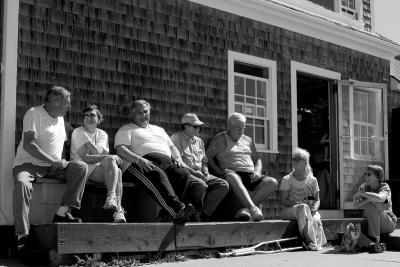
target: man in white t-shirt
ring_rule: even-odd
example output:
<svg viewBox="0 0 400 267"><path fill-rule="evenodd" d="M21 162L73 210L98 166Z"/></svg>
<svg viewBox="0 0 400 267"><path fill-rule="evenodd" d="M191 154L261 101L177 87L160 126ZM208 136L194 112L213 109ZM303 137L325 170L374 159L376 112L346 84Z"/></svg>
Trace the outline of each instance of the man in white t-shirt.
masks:
<svg viewBox="0 0 400 267"><path fill-rule="evenodd" d="M66 135L63 117L70 107L70 92L62 87L54 86L47 92L44 105L30 108L26 113L23 120L23 130L21 142L19 144L13 166L14 186L14 209L15 231L18 240L17 245L17 249L21 251L26 248L27 238L30 226L29 221L29 215L30 201L32 197L32 183L37 179L42 177L66 180L66 189L59 208L54 217L54 222L80 222L80 218L74 218L71 214L70 209L75 208L79 209L86 181L87 173L87 165L81 161L71 161L69 162L62 158L63 145L66 140Z"/></svg>
<svg viewBox="0 0 400 267"><path fill-rule="evenodd" d="M114 145L118 155L123 159L122 169L123 173L122 179L126 181L133 181L137 182L159 203L162 208L160 214L163 214L162 220L170 218L179 223L187 221L195 212L194 208L190 203L186 205L179 200L178 196L182 198L186 190L190 174L183 166L182 160L179 153L167 134L164 129L155 125L149 124L151 106L146 100L135 100L131 108L132 122L121 127L115 137L115 141Z"/></svg>

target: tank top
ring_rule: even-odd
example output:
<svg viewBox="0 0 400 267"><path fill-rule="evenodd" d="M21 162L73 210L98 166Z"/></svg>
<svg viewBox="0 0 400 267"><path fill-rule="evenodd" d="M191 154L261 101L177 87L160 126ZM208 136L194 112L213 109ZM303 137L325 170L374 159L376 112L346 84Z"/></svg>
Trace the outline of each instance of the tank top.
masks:
<svg viewBox="0 0 400 267"><path fill-rule="evenodd" d="M242 135L237 142L233 142L231 138L230 138L225 131L224 134L226 142L226 149L222 152L219 153L216 157L218 161L219 165L222 169L230 169L235 171L248 172L254 172L254 165L251 157L252 153L250 148L251 144L250 140Z"/></svg>

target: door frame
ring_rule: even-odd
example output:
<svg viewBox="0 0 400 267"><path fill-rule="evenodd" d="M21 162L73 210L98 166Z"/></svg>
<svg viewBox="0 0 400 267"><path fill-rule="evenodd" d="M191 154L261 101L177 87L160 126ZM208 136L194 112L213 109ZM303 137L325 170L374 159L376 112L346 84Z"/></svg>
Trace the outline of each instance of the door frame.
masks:
<svg viewBox="0 0 400 267"><path fill-rule="evenodd" d="M291 61L291 115L292 121L291 119L292 133L292 153L296 147L297 149L298 143L298 137L297 114L297 73L299 72L309 74L317 77L341 81L341 73L328 70L318 67L294 61Z"/></svg>

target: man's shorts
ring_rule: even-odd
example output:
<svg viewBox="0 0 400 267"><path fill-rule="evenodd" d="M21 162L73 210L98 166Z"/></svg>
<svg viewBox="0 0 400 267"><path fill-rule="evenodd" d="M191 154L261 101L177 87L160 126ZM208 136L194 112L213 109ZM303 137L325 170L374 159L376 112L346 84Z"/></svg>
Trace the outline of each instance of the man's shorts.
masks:
<svg viewBox="0 0 400 267"><path fill-rule="evenodd" d="M258 176L253 178L253 173L251 172L240 172L240 171L235 173L240 176L243 184L247 190L251 191L255 190L260 183L261 183L264 178L264 176L258 177Z"/></svg>

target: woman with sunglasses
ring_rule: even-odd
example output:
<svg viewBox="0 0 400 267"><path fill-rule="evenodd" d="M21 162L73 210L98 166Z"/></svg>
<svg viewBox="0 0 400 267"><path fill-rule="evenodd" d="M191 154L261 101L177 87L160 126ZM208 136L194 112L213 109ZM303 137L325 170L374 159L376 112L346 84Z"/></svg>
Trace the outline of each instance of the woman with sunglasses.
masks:
<svg viewBox="0 0 400 267"><path fill-rule="evenodd" d="M282 179L280 187L280 192L281 202L285 207L282 211L282 215L283 219L292 220L296 218L300 233L306 241L309 250L313 251L317 250L327 243L321 221L321 216L317 211L320 205L319 192L319 188L317 180L313 175L309 160L310 156L309 152L301 148L297 148L292 155L292 165L293 171Z"/></svg>
<svg viewBox="0 0 400 267"><path fill-rule="evenodd" d="M382 252L386 247L384 243L380 243L381 234L390 234L395 230L397 222L397 218L392 210L391 191L388 184L384 182L384 172L382 167L378 165L368 165L365 170L363 176L366 182L361 185L356 193L353 197L354 205L354 209L363 209L368 225L368 236L370 240L367 244L358 244L359 247L368 246L368 250L371 252Z"/></svg>
<svg viewBox="0 0 400 267"><path fill-rule="evenodd" d="M88 180L99 183L105 183L108 191L106 200L103 208L106 209L114 210L113 218L115 223L122 223L126 222L124 211L121 206L122 190L122 173L118 166L122 161L118 155L109 155L109 149L108 136L106 132L98 128L98 126L102 121L104 117L96 105L91 105L83 110L83 126L77 128L73 131L71 141L71 159L78 159L88 163Z"/></svg>

